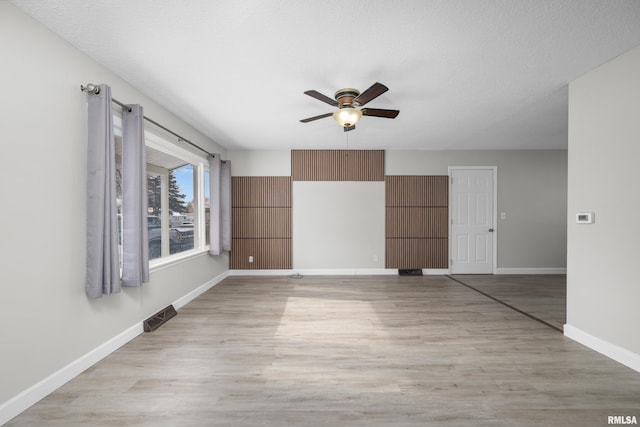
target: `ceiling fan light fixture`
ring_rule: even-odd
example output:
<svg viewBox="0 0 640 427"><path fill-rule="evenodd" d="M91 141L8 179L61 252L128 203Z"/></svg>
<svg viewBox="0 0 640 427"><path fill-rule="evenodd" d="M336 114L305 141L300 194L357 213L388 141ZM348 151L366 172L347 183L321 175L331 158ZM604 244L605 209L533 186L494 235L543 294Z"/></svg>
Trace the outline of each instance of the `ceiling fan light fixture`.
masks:
<svg viewBox="0 0 640 427"><path fill-rule="evenodd" d="M356 89L350 88L339 89L335 94L333 99L315 90L309 90L304 92L304 94L337 108L339 110L299 120L303 123L306 123L331 116L342 126L345 132L355 129L355 125L362 116L366 116L393 119L399 114L399 110L382 109L374 108L360 108L387 91L389 87L377 82L361 93Z"/></svg>
<svg viewBox="0 0 640 427"><path fill-rule="evenodd" d="M362 111L358 109L351 107L344 107L337 110L333 113L333 118L343 127L347 127L354 126L358 120L362 117Z"/></svg>

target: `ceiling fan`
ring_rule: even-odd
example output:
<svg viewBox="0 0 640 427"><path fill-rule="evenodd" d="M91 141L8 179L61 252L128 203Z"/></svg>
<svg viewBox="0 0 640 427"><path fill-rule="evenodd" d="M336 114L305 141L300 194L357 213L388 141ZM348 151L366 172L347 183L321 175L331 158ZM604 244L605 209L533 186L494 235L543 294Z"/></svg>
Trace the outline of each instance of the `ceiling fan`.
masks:
<svg viewBox="0 0 640 427"><path fill-rule="evenodd" d="M399 110L367 108L359 108L376 98L388 90L387 86L377 82L360 94L358 90L351 88L346 88L335 91L334 100L314 90L304 91L305 94L333 106L339 108L334 112L320 115L300 120L300 122L305 123L331 116L342 126L345 132L354 130L356 122L363 116L370 116L394 119L399 114Z"/></svg>

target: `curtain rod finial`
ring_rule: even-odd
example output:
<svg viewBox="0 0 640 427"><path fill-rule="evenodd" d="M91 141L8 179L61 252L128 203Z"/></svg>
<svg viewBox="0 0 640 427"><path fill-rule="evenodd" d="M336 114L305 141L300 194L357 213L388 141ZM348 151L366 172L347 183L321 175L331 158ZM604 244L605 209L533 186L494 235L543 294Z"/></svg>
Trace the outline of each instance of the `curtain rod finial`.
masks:
<svg viewBox="0 0 640 427"><path fill-rule="evenodd" d="M93 94L98 95L100 92L100 87L91 83L88 83L86 86L82 85L80 87L82 91L86 91Z"/></svg>

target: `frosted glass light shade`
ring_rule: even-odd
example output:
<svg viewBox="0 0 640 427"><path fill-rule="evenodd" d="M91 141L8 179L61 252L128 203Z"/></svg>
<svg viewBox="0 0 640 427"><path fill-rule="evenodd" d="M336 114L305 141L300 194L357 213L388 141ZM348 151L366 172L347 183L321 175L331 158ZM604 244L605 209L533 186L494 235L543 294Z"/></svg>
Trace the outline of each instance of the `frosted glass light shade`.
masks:
<svg viewBox="0 0 640 427"><path fill-rule="evenodd" d="M341 126L345 127L349 127L355 125L358 120L362 117L362 112L358 109L349 107L345 107L337 110L333 113L333 117Z"/></svg>

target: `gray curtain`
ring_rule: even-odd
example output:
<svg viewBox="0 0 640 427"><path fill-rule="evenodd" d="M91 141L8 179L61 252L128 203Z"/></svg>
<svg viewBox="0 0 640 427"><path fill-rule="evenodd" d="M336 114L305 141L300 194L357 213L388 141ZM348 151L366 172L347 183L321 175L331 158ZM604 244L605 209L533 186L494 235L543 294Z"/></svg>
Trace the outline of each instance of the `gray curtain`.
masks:
<svg viewBox="0 0 640 427"><path fill-rule="evenodd" d="M123 254L122 269L122 282L124 286L136 286L149 281L147 214L146 167L146 152L144 140L144 119L143 108L139 105L129 105L130 111L123 109L122 122L123 139L122 146L122 191L123 195L122 212L122 250Z"/></svg>
<svg viewBox="0 0 640 427"><path fill-rule="evenodd" d="M219 154L209 155L210 189L210 254L219 256L222 251L231 251L231 162L227 161L222 161Z"/></svg>
<svg viewBox="0 0 640 427"><path fill-rule="evenodd" d="M211 255L220 255L222 243L220 222L221 212L221 194L222 190L221 179L221 160L219 154L214 154L209 156L209 168L210 190L210 247L209 251Z"/></svg>
<svg viewBox="0 0 640 427"><path fill-rule="evenodd" d="M120 291L116 194L115 142L113 133L111 89L108 85L100 85L100 92L96 95L88 94L88 133L87 166L87 257L85 290L88 297L97 298L105 294L116 293Z"/></svg>
<svg viewBox="0 0 640 427"><path fill-rule="evenodd" d="M220 211L221 231L221 246L223 251L231 251L231 161L222 161L221 170L221 175L220 179L221 183Z"/></svg>

